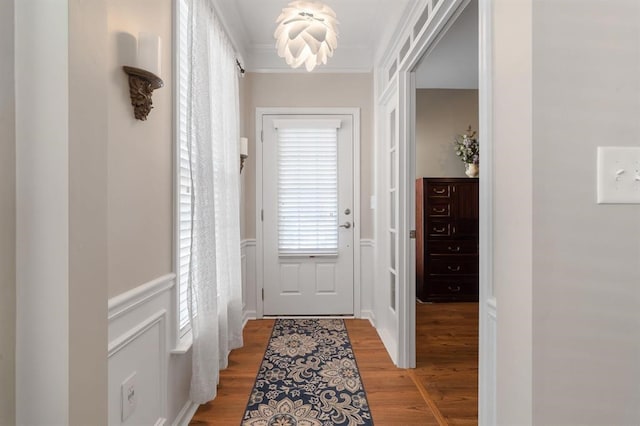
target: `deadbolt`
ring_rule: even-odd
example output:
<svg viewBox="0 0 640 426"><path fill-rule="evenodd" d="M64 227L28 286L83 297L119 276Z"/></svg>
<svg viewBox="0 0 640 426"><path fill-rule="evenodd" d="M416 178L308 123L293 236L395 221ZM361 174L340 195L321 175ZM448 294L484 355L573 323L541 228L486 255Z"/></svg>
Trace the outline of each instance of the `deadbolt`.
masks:
<svg viewBox="0 0 640 426"><path fill-rule="evenodd" d="M349 215L351 212L351 210L347 208L348 209L345 209L344 213L345 215Z"/></svg>

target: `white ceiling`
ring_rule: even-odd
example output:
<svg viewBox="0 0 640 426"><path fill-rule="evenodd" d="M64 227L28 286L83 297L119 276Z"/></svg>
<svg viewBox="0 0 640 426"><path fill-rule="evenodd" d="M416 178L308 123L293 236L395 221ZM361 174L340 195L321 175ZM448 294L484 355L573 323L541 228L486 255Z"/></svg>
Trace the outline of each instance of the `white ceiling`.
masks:
<svg viewBox="0 0 640 426"><path fill-rule="evenodd" d="M416 87L422 88L478 89L478 0L472 0L433 49L425 55L416 70Z"/></svg>
<svg viewBox="0 0 640 426"><path fill-rule="evenodd" d="M338 47L326 65L319 66L316 70L322 72L359 72L372 70L375 56L381 48L385 47L400 24L406 18L410 8L419 0L322 0L336 12L339 23ZM248 70L265 72L292 71L281 57L277 56L273 34L277 17L290 0L215 0L216 7L220 13L227 29L244 58L245 66ZM302 66L299 72L306 72Z"/></svg>

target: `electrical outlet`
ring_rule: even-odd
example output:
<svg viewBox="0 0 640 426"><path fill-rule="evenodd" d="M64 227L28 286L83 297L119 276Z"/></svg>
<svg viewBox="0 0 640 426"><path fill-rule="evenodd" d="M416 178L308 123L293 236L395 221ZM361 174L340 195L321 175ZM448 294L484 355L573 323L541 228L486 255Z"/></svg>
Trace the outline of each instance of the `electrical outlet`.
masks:
<svg viewBox="0 0 640 426"><path fill-rule="evenodd" d="M640 147L598 147L597 152L597 200L598 204L640 204Z"/></svg>
<svg viewBox="0 0 640 426"><path fill-rule="evenodd" d="M131 416L135 410L137 405L137 398L138 400L136 381L136 372L133 372L126 380L122 382L121 387L121 421L124 422L127 418Z"/></svg>

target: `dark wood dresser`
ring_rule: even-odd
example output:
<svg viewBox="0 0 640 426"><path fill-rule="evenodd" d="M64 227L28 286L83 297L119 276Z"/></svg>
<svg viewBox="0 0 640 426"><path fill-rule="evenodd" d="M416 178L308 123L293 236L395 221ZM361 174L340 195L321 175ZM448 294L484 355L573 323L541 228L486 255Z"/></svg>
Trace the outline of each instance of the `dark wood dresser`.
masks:
<svg viewBox="0 0 640 426"><path fill-rule="evenodd" d="M479 194L477 178L419 178L416 182L416 287L417 297L422 301L478 301L478 271L479 267L478 248L478 232Z"/></svg>

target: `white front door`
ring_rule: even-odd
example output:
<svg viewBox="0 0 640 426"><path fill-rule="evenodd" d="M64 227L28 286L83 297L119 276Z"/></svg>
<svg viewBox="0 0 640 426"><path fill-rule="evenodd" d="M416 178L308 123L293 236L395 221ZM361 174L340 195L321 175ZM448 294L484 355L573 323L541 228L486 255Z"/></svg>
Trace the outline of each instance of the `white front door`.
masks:
<svg viewBox="0 0 640 426"><path fill-rule="evenodd" d="M263 307L265 315L350 315L354 313L354 281L353 266L354 260L353 171L353 117L349 115L262 115L263 143L262 187L263 201L263 276L264 298Z"/></svg>

